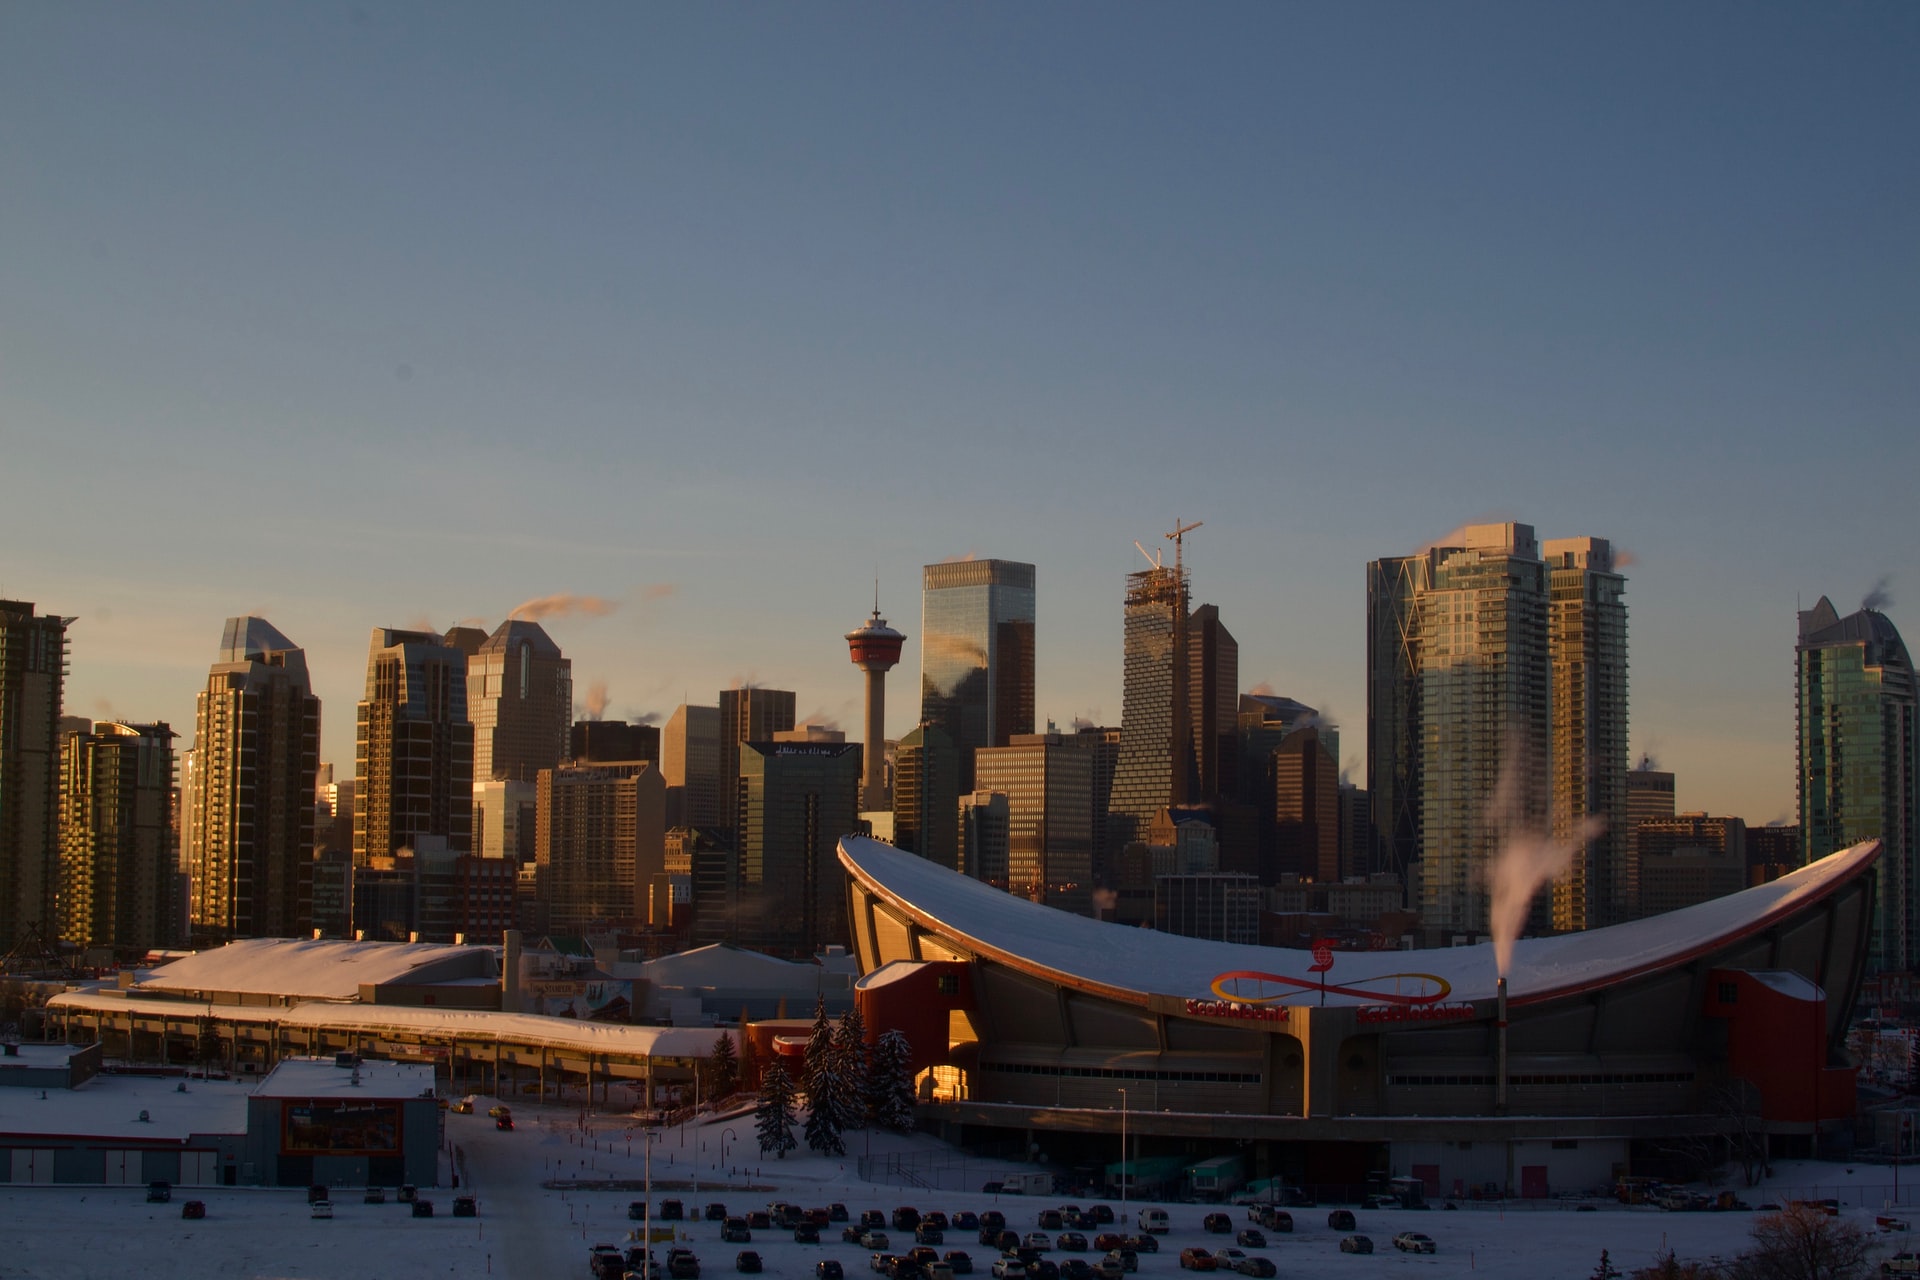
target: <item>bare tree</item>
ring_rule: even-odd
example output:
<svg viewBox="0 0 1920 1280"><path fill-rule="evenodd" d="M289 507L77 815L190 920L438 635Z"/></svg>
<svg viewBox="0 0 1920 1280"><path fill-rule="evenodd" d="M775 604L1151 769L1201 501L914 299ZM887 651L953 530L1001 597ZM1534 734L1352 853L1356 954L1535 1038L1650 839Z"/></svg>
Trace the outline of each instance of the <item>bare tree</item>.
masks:
<svg viewBox="0 0 1920 1280"><path fill-rule="evenodd" d="M1829 1214L1820 1206L1796 1205L1780 1212L1768 1214L1758 1219L1752 1231L1755 1247L1738 1260L1734 1273L1741 1280L1850 1280L1865 1273L1869 1239L1859 1227Z"/></svg>

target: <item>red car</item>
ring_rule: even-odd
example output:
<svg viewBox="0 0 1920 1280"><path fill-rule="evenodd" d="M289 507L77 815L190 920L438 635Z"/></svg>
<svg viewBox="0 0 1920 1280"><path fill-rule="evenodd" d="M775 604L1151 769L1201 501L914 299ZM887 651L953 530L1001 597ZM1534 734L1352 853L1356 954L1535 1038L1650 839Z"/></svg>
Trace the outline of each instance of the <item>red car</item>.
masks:
<svg viewBox="0 0 1920 1280"><path fill-rule="evenodd" d="M1213 1254L1203 1248L1191 1247L1182 1250L1179 1261L1182 1268L1200 1271L1215 1271L1218 1266L1218 1261Z"/></svg>
<svg viewBox="0 0 1920 1280"><path fill-rule="evenodd" d="M514 1127L514 1123L510 1115L503 1115L496 1118L496 1129L503 1131L511 1131Z"/></svg>

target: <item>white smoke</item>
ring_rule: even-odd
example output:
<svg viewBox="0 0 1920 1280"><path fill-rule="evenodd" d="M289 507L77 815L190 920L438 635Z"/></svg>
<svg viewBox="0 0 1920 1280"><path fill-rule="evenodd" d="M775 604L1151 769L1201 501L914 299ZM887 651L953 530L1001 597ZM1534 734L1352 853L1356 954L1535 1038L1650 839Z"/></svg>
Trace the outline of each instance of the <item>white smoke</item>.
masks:
<svg viewBox="0 0 1920 1280"><path fill-rule="evenodd" d="M1526 813L1523 762L1527 746L1521 734L1509 736L1502 769L1487 814L1488 825L1500 835L1500 846L1489 867L1488 880L1491 896L1489 923L1493 941L1498 977L1509 976L1514 944L1523 928L1535 893L1569 868L1576 848L1603 833L1606 823L1601 817L1585 818L1575 840L1558 840Z"/></svg>

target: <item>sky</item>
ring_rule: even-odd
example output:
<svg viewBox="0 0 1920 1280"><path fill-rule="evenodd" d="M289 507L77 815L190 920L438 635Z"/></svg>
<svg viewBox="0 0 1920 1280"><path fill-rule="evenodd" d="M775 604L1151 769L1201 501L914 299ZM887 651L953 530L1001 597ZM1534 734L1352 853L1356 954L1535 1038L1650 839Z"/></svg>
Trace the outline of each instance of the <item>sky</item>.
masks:
<svg viewBox="0 0 1920 1280"><path fill-rule="evenodd" d="M185 740L225 616L259 612L306 649L323 705L323 756L347 763L372 627L497 623L522 600L570 592L613 607L546 618L581 693L604 681L612 716L662 715L742 680L796 690L802 717L858 730L861 684L841 637L879 603L909 642L887 709L891 736L917 720L920 566L969 553L1037 565L1039 716L1119 723L1123 578L1179 519L1195 589L1239 640L1243 685L1264 682L1340 722L1344 762L1364 782L1365 565L1480 520L1523 520L1544 537L1607 536L1629 552L1631 747L1678 773L1678 804L1763 821L1794 816L1793 614L1826 593L1846 613L1886 577L1894 622L1918 630L1914 488L1920 461L1920 8L1909 4L957 5L110 4L15 0L0 17L0 594L73 617L70 713L170 722Z"/></svg>

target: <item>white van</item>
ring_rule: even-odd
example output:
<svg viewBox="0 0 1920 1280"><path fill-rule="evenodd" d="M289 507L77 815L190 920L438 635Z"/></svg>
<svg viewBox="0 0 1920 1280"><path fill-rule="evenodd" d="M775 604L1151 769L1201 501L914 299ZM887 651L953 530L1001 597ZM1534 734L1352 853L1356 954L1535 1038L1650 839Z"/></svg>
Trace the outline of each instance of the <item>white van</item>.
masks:
<svg viewBox="0 0 1920 1280"><path fill-rule="evenodd" d="M1139 1211L1137 1219L1139 1229L1144 1232L1163 1234L1170 1232L1170 1221L1166 1210L1155 1208L1147 1208Z"/></svg>

